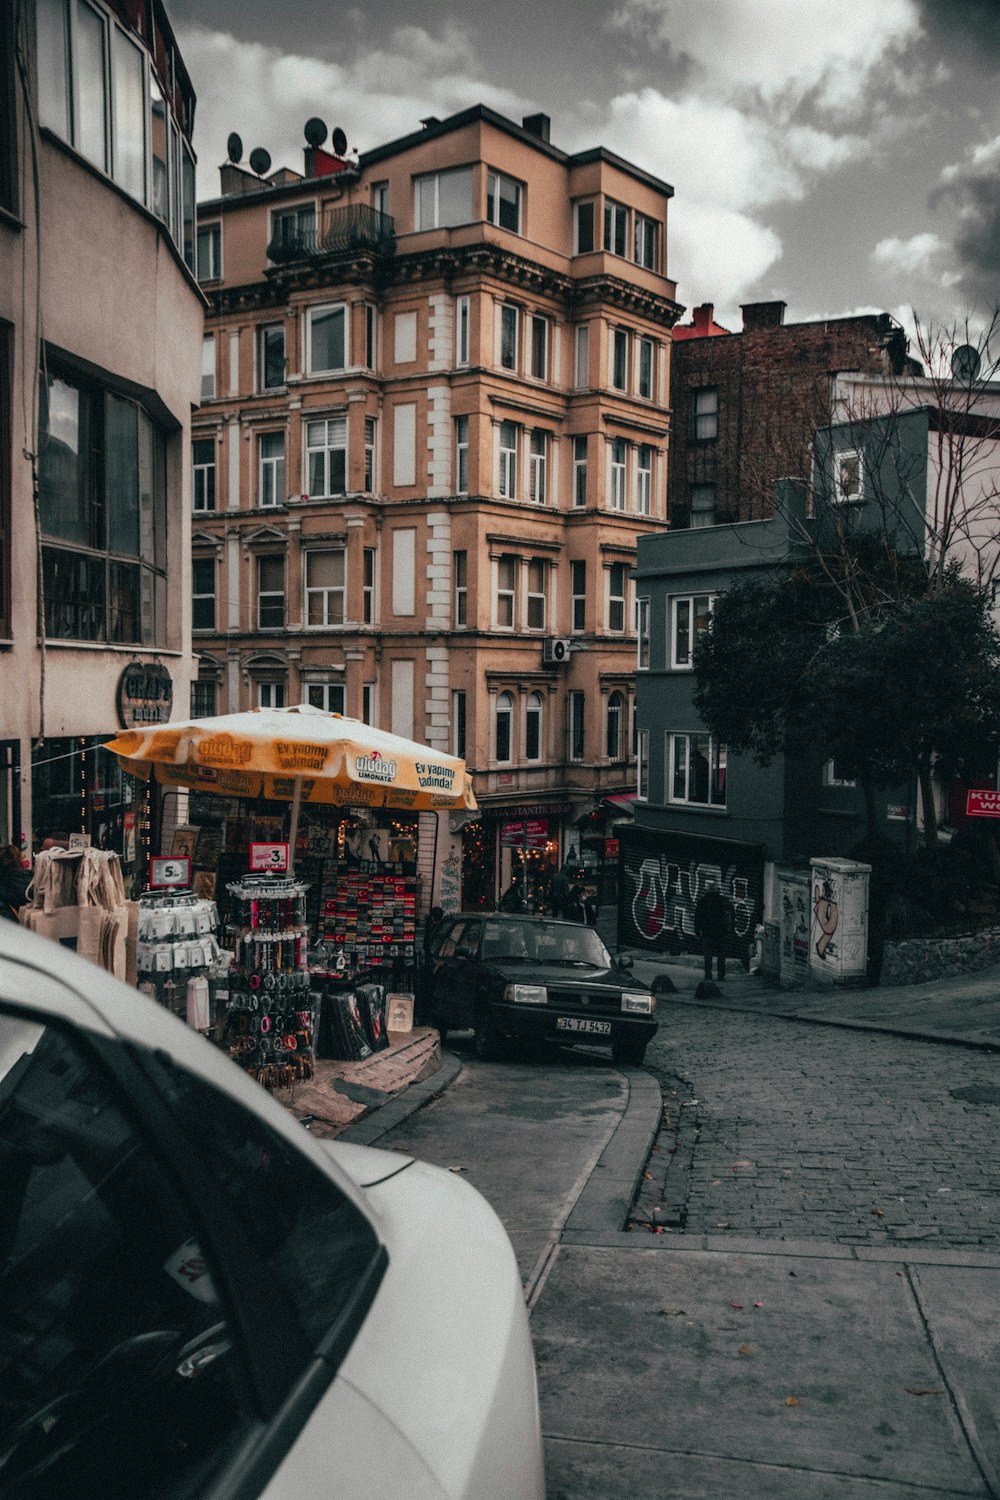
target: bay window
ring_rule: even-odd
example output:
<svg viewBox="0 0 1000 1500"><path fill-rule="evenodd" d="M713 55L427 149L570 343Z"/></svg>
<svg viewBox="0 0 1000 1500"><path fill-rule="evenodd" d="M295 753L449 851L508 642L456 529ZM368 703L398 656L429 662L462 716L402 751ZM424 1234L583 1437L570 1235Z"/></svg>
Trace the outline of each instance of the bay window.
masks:
<svg viewBox="0 0 1000 1500"><path fill-rule="evenodd" d="M586 435L576 435L573 439L573 505L578 508L585 507L587 502L588 448L588 441Z"/></svg>
<svg viewBox="0 0 1000 1500"><path fill-rule="evenodd" d="M668 745L668 801L723 808L726 806L726 780L727 758L726 748L706 733L669 733L667 737Z"/></svg>
<svg viewBox="0 0 1000 1500"><path fill-rule="evenodd" d="M651 512L652 478L652 471L653 459L651 446L646 444L640 444L637 451L637 468L636 507L637 512L648 516Z"/></svg>
<svg viewBox="0 0 1000 1500"><path fill-rule="evenodd" d="M637 394L644 399L652 399L654 386L654 365L655 345L652 339L639 337L638 347Z"/></svg>
<svg viewBox="0 0 1000 1500"><path fill-rule="evenodd" d="M623 438L614 438L611 445L610 466L610 507L617 510L624 510L626 506L627 476L627 444Z"/></svg>
<svg viewBox="0 0 1000 1500"><path fill-rule="evenodd" d="M310 550L305 554L306 572L306 623L308 627L330 627L343 625L345 617L346 587L346 554L344 548L325 550Z"/></svg>
<svg viewBox="0 0 1000 1500"><path fill-rule="evenodd" d="M635 216L634 229L634 259L636 263L650 270L656 270L657 254L658 226L655 220L637 212Z"/></svg>
<svg viewBox="0 0 1000 1500"><path fill-rule="evenodd" d="M583 632L586 627L586 560L574 560L570 562L571 580L571 628L573 632Z"/></svg>
<svg viewBox="0 0 1000 1500"><path fill-rule="evenodd" d="M529 497L532 502L539 504L545 504L547 496L547 462L548 440L546 431L536 429L531 434L529 460Z"/></svg>
<svg viewBox="0 0 1000 1500"><path fill-rule="evenodd" d="M526 625L529 630L544 630L546 623L546 600L547 564L544 559L532 559L527 564L526 595Z"/></svg>
<svg viewBox="0 0 1000 1500"><path fill-rule="evenodd" d="M307 315L306 339L307 349L307 370L309 374L319 374L343 370L347 363L347 310L345 305L339 304L309 308Z"/></svg>
<svg viewBox="0 0 1000 1500"><path fill-rule="evenodd" d="M626 206L609 199L604 204L604 250L622 257L627 256L628 242L628 227L629 211Z"/></svg>
<svg viewBox="0 0 1000 1500"><path fill-rule="evenodd" d="M545 381L548 377L549 353L549 324L547 319L534 314L531 318L531 373L534 378Z"/></svg>
<svg viewBox="0 0 1000 1500"><path fill-rule="evenodd" d="M456 466L456 494L468 494L469 482L469 420L467 416L460 416L455 419Z"/></svg>
<svg viewBox="0 0 1000 1500"><path fill-rule="evenodd" d="M498 172L490 171L487 178L487 221L516 233L520 233L521 221L521 185L514 180Z"/></svg>
<svg viewBox="0 0 1000 1500"><path fill-rule="evenodd" d="M518 309L510 304L502 304L500 308L500 367L514 371L518 368Z"/></svg>
<svg viewBox="0 0 1000 1500"><path fill-rule="evenodd" d="M473 179L471 165L420 177L414 180L414 229L419 231L465 224L472 221L472 191Z"/></svg>
<svg viewBox="0 0 1000 1500"><path fill-rule="evenodd" d="M516 602L517 558L510 554L498 557L497 564L496 612L496 623L499 628L513 628L516 622Z"/></svg>
<svg viewBox="0 0 1000 1500"><path fill-rule="evenodd" d="M285 331L283 323L276 323L260 327L258 338L258 367L259 389L263 391L284 387L285 382Z"/></svg>
<svg viewBox="0 0 1000 1500"><path fill-rule="evenodd" d="M259 464L259 506L265 508L286 504L285 467L285 436L283 432L261 433L258 442Z"/></svg>
<svg viewBox="0 0 1000 1500"><path fill-rule="evenodd" d="M329 497L346 494L347 456L347 423L346 414L307 422L306 429L307 481L309 497Z"/></svg>
<svg viewBox="0 0 1000 1500"><path fill-rule="evenodd" d="M515 423L503 420L499 427L499 495L503 498L515 498L517 493L518 429Z"/></svg>
<svg viewBox="0 0 1000 1500"><path fill-rule="evenodd" d="M610 631L621 633L625 628L626 570L625 563L614 563L608 569L608 593L607 626Z"/></svg>
<svg viewBox="0 0 1000 1500"><path fill-rule="evenodd" d="M711 621L711 615L714 604L714 596L707 594L674 597L669 601L670 617L670 666L674 669L691 669L695 647Z"/></svg>
<svg viewBox="0 0 1000 1500"><path fill-rule="evenodd" d="M616 389L624 392L627 388L628 344L628 332L621 328L614 328L612 332L611 361L612 367L612 386Z"/></svg>

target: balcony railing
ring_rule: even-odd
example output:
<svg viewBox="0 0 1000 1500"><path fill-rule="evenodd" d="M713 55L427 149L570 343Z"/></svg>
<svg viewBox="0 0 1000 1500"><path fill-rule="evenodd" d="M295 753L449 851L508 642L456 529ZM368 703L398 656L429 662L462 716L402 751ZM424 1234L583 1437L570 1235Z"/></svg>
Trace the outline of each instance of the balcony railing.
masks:
<svg viewBox="0 0 1000 1500"><path fill-rule="evenodd" d="M268 258L275 264L287 264L370 247L378 255L391 258L395 249L394 221L390 215L384 214L366 205L349 205L324 211L320 224L307 229L290 223L281 224L267 247Z"/></svg>

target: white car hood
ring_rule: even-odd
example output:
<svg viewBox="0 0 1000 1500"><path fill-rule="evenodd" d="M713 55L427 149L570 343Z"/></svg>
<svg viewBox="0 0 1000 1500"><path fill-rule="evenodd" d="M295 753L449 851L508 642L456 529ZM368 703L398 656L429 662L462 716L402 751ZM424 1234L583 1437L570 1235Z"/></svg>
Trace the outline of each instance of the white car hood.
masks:
<svg viewBox="0 0 1000 1500"><path fill-rule="evenodd" d="M402 1153L346 1143L338 1140L325 1140L321 1142L337 1163L360 1188L370 1188L402 1171L413 1163L413 1158Z"/></svg>

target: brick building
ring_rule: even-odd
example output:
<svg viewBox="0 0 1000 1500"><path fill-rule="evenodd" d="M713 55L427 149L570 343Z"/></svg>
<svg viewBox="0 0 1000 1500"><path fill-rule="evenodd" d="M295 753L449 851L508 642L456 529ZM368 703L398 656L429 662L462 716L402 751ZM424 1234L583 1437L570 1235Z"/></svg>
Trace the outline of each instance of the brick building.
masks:
<svg viewBox="0 0 1000 1500"><path fill-rule="evenodd" d="M785 304L779 301L744 305L742 331L728 332L715 322L711 303L695 309L692 323L675 329L671 381L673 411L670 466L670 517L672 529L763 518L770 515L774 484L780 478L810 480L813 433L832 419L833 378L847 371L873 375L919 373L920 367L908 355L904 330L886 313L785 325Z"/></svg>
<svg viewBox="0 0 1000 1500"><path fill-rule="evenodd" d="M473 769L483 818L437 851L437 866L463 870L462 903L489 903L524 862L541 890L554 863L602 825L591 818L603 799L633 789L634 592L630 578L638 532L665 529L671 329L680 311L665 269L669 186L602 148L569 155L551 144L545 115L517 124L480 105L359 155L314 144L306 150L305 175L283 169L263 179L233 163L222 169L222 195L198 208L199 279L208 298L202 400L194 430L194 633L201 664L192 702L197 714L306 700L463 756Z"/></svg>

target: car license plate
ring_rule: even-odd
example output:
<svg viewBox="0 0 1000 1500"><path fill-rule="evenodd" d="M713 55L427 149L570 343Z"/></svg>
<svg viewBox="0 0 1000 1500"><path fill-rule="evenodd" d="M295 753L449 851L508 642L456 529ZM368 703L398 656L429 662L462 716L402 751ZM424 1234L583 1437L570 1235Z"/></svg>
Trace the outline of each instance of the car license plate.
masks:
<svg viewBox="0 0 1000 1500"><path fill-rule="evenodd" d="M565 1017L560 1017L555 1021L557 1030L603 1035L611 1035L611 1022L587 1018Z"/></svg>

